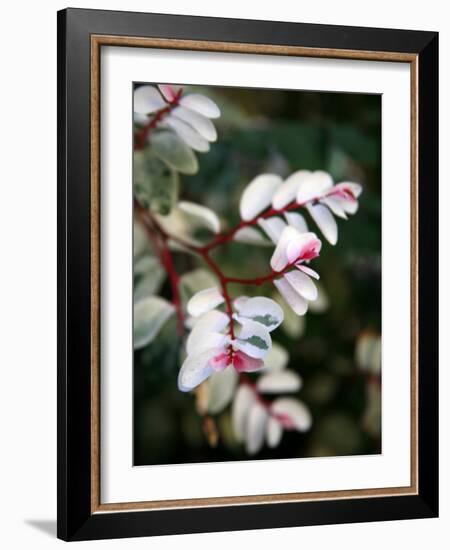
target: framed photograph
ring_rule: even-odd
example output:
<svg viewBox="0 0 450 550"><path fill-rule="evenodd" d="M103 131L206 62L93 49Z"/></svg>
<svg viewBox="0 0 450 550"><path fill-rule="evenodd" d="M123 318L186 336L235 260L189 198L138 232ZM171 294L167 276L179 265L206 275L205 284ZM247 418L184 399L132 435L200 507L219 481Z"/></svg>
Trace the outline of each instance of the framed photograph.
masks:
<svg viewBox="0 0 450 550"><path fill-rule="evenodd" d="M438 34L433 32L363 28L73 9L58 12L58 303L58 537L77 540L433 517L438 515L438 268Z"/></svg>

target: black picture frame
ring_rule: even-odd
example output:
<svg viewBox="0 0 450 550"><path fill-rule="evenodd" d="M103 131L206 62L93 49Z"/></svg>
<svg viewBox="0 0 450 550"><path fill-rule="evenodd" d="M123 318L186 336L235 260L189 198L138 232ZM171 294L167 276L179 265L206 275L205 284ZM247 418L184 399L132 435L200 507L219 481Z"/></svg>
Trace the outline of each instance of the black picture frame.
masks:
<svg viewBox="0 0 450 550"><path fill-rule="evenodd" d="M430 32L167 15L79 9L58 11L58 532L58 537L65 540L79 540L267 528L434 517L438 515L438 78L438 33ZM418 317L418 494L370 498L351 498L275 503L93 513L91 500L93 479L91 452L91 359L92 355L91 326L91 153L91 35L128 36L314 48L325 48L330 50L403 53L417 56L418 100L417 104L418 150Z"/></svg>

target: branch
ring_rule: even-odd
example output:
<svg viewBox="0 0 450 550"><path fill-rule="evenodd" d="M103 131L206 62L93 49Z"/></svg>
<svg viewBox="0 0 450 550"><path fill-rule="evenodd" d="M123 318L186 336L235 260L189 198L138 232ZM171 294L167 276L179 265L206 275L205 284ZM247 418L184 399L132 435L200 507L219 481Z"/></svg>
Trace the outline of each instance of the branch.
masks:
<svg viewBox="0 0 450 550"><path fill-rule="evenodd" d="M168 274L171 286L172 294L172 302L176 311L178 323L178 331L181 336L184 332L184 313L182 307L181 298L179 288L179 278L168 244L168 235L159 230L159 226L149 211L142 207L136 199L134 199L134 208L146 232L146 234L162 264L165 268Z"/></svg>

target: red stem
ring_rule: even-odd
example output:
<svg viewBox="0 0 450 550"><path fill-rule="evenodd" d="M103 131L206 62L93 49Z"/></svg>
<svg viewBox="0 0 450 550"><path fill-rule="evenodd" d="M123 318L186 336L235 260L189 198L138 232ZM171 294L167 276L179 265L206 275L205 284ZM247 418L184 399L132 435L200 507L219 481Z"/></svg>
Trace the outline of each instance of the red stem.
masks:
<svg viewBox="0 0 450 550"><path fill-rule="evenodd" d="M182 307L181 298L179 288L179 278L168 244L168 235L158 229L158 225L148 210L146 210L135 198L134 206L138 216L142 223L149 239L162 264L165 268L168 274L171 285L172 295L172 301L176 311L178 324L178 331L180 335L184 335L184 313Z"/></svg>

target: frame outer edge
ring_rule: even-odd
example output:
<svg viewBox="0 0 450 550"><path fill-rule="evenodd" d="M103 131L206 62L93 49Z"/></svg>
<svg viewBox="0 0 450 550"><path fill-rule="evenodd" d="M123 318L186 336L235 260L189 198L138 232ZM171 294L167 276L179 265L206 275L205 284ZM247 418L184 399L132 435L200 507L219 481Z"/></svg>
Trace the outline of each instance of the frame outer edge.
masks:
<svg viewBox="0 0 450 550"><path fill-rule="evenodd" d="M438 285L439 281L438 262L438 219L439 215L438 204L438 165L439 159L438 142L439 134L438 101L439 97L438 80L438 33L434 33L433 37L419 55L419 92L418 121L420 146L419 165L419 195L418 206L420 247L419 252L419 332L421 336L419 348L419 363L422 367L419 371L419 409L421 417L419 424L419 494L429 508L432 517L437 517L439 513L439 447L438 443L439 433L438 351L438 335L439 312Z"/></svg>
<svg viewBox="0 0 450 550"><path fill-rule="evenodd" d="M218 531L335 523L371 521L370 513L375 515L375 520L404 519L415 517L434 517L437 512L437 362L433 362L433 379L419 371L419 401L421 414L427 416L427 426L419 420L419 462L420 484L418 496L359 499L359 507L350 499L342 500L337 509L334 501L303 502L193 509L156 510L151 512L128 512L92 514L93 503L87 498L86 489L93 482L92 471L86 465L85 449L75 449L87 422L84 411L81 418L74 419L76 398L86 397L86 383L90 387L92 379L87 382L84 364L80 375L73 363L93 352L90 345L71 357L75 337L84 335L84 331L78 328L75 336L68 329L78 320L84 319L86 305L84 301L71 310L68 295L74 300L74 290L84 289L83 275L76 277L73 272L74 266L85 268L86 251L75 254L73 226L86 212L67 211L68 198L75 210L86 203L83 195L80 199L73 188L77 176L80 180L76 191L84 195L86 147L85 124L85 78L89 62L86 58L86 40L102 26L113 32L123 17L128 18L125 26L138 17L152 22L148 34L154 36L157 20L163 22L162 38L170 25L176 21L175 33L178 37L186 31L188 21L196 21L192 31L188 28L188 36L210 34L211 30L199 31L199 23L209 21L239 25L240 31L252 22L262 35L270 22L102 11L98 10L71 9L58 12L58 413L58 537L68 540L90 540L98 538L155 535L174 533L203 532L198 519L200 513L211 519L210 531ZM378 38L389 42L396 33L403 33L414 46L402 51L419 53L419 132L422 146L431 135L437 138L437 102L432 113L426 111L431 101L437 100L437 34L420 31L394 31L382 29ZM424 268L419 275L419 328L421 336L432 337L419 350L419 364L432 357L437 359L437 289L424 289ZM419 182L429 179L434 187L425 193L423 183L419 188L419 218L424 221L424 215L437 205L437 148L430 142L419 158ZM432 265L431 272L437 268L437 214L423 231L419 228L422 246L419 250L419 266ZM274 22L278 29L271 44L279 44L279 31L284 28L314 29L316 34L321 27L327 27L328 37L340 27ZM76 77L80 77L82 84L77 84L82 93L75 107L70 83ZM72 253L75 262L70 271L66 271L67 257ZM80 130L73 127L74 113L80 114ZM84 246L87 232L82 229L77 244ZM428 274L425 283L435 285L438 277ZM286 511L286 517L275 513L275 508ZM74 44L80 46L80 52L71 54ZM74 170L74 156L82 165ZM374 42L377 29L363 29L370 30ZM67 285L67 276L71 276L71 285ZM426 259L424 248L429 247ZM433 326L426 330L426 322ZM420 48L419 43L429 44ZM430 419L436 422L429 426Z"/></svg>

